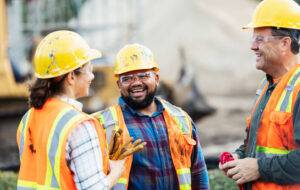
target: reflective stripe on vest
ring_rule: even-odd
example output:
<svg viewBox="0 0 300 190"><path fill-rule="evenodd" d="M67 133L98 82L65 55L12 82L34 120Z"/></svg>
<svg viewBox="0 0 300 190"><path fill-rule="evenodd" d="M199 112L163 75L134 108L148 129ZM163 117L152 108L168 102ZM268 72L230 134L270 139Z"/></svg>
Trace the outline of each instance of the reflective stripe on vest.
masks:
<svg viewBox="0 0 300 190"><path fill-rule="evenodd" d="M168 111L173 117L177 125L180 129L183 135L184 134L191 134L191 125L187 115L183 110L179 108L174 106L168 102L162 99L160 99L165 109L169 110ZM179 185L180 190L190 190L191 188L191 177L190 168L180 168L182 169L177 169L176 172L178 177Z"/></svg>
<svg viewBox="0 0 300 190"><path fill-rule="evenodd" d="M62 153L63 150L64 152L64 147L62 147L63 141L64 138L69 128L71 127L83 117L80 113L73 109L64 109L57 117L54 123L54 127L52 127L49 136L47 146L48 157L47 162L47 171L45 185L47 185L53 187L59 187L60 181L60 161ZM54 175L53 173L54 170Z"/></svg>
<svg viewBox="0 0 300 190"><path fill-rule="evenodd" d="M113 130L117 130L119 129L119 125L116 107L114 106L112 106L96 114L99 117L100 121L100 122L103 126L105 130L106 137L107 143L107 147L110 140ZM113 190L125 190L128 183L128 180L125 178L119 178L113 188Z"/></svg>
<svg viewBox="0 0 300 190"><path fill-rule="evenodd" d="M63 151L65 151L65 147L62 147L64 139L70 127L74 126L75 123L82 119L83 116L77 111L71 108L65 108L58 114L51 128L48 139L47 146L47 168L46 173L45 184L41 185L34 182L23 180L18 180L18 189L44 189L55 190L60 189L60 182L61 156Z"/></svg>
<svg viewBox="0 0 300 190"><path fill-rule="evenodd" d="M20 161L23 153L24 148L24 144L27 134L28 123L32 110L31 108L23 117L18 127L20 130L20 135L21 133L20 140L20 154L19 152L20 159Z"/></svg>
<svg viewBox="0 0 300 190"><path fill-rule="evenodd" d="M23 180L18 180L17 189L18 190L60 190L60 188L54 188L46 186L40 185L39 186L36 182L32 182Z"/></svg>
<svg viewBox="0 0 300 190"><path fill-rule="evenodd" d="M190 168L184 168L176 170L178 176L178 180L180 185L180 190L191 189L191 177L190 177L191 175Z"/></svg>
<svg viewBox="0 0 300 190"><path fill-rule="evenodd" d="M123 178L119 178L116 184L113 188L113 190L125 190L128 182L127 179Z"/></svg>
<svg viewBox="0 0 300 190"><path fill-rule="evenodd" d="M170 114L171 112L171 114L175 120L175 121L183 134L191 134L191 130L190 121L189 122L188 117L183 110L177 107L176 107L168 102L160 98L159 99L163 105L165 109L167 109Z"/></svg>
<svg viewBox="0 0 300 190"><path fill-rule="evenodd" d="M256 95L254 101L254 103L253 108L255 104L258 99L263 91L264 88L268 81L267 82L267 78L264 78L261 83L260 86L256 91Z"/></svg>
<svg viewBox="0 0 300 190"><path fill-rule="evenodd" d="M96 114L100 120L106 131L106 134L107 142L110 142L110 138L113 130L119 128L118 116L117 115L116 106L112 106L109 108L104 110L104 111L96 113ZM178 126L183 134L191 134L191 123L184 111L180 109L161 99L160 100L164 106L173 117ZM180 187L180 189L184 190L191 189L191 177L190 168L183 168L176 170L176 171ZM115 190L125 190L128 183L128 180L124 178L119 178L116 184L113 188Z"/></svg>
<svg viewBox="0 0 300 190"><path fill-rule="evenodd" d="M297 68L295 72L291 78L290 78L286 87L281 95L277 105L276 106L275 111L277 111L291 113L292 97L291 95L295 86L300 83L300 68Z"/></svg>
<svg viewBox="0 0 300 190"><path fill-rule="evenodd" d="M257 146L256 147L256 157L258 158L269 157L269 158L274 156L278 156L287 154L291 151L287 150L274 148L269 147Z"/></svg>
<svg viewBox="0 0 300 190"><path fill-rule="evenodd" d="M99 116L100 122L103 126L105 130L106 135L106 139L109 144L110 140L110 139L112 132L114 129L117 130L119 129L119 123L117 117L117 112L116 110L113 106L109 108L104 110L105 111L99 112L101 113L96 115Z"/></svg>

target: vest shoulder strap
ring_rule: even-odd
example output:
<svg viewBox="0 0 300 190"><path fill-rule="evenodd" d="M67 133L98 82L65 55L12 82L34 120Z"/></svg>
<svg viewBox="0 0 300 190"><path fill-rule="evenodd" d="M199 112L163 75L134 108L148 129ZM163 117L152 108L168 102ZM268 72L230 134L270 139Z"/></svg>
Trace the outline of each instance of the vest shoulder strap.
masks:
<svg viewBox="0 0 300 190"><path fill-rule="evenodd" d="M47 143L47 167L50 170L46 173L45 182L46 186L56 187L56 188L60 187L61 182L60 178L61 168L61 163L59 159L65 149L64 144L71 129L81 122L89 118L84 114L76 110L71 107L64 107L59 113L56 117L52 127L50 131Z"/></svg>
<svg viewBox="0 0 300 190"><path fill-rule="evenodd" d="M92 115L98 119L105 130L105 131L107 142L110 142L110 138L113 131L115 129L117 130L119 127L119 119L117 114L117 110L119 106L120 105L116 105L109 107L101 111L95 113Z"/></svg>
<svg viewBox="0 0 300 190"><path fill-rule="evenodd" d="M21 135L18 135L19 139L18 140L19 144L19 148L20 154L19 152L20 159L20 161L23 153L25 141L27 134L28 123L31 116L31 114L33 110L33 108L30 109L26 112L22 118L22 119L18 127L18 133Z"/></svg>
<svg viewBox="0 0 300 190"><path fill-rule="evenodd" d="M165 109L175 121L183 134L190 134L191 136L192 128L192 124L191 126L192 120L188 114L183 110L179 107L176 106L165 100L161 98L159 98L159 99L163 105Z"/></svg>
<svg viewBox="0 0 300 190"><path fill-rule="evenodd" d="M300 84L300 66L299 69L298 67L290 78L289 77L288 83L287 83L285 88L280 96L280 98L276 106L275 110L280 112L284 112L291 113L293 105L292 106L293 100L293 98L296 87L297 86Z"/></svg>

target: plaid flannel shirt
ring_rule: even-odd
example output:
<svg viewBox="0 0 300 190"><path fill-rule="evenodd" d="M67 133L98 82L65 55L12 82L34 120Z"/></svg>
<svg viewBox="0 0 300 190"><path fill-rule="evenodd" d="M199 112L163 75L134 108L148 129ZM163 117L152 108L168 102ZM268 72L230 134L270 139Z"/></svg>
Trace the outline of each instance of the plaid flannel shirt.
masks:
<svg viewBox="0 0 300 190"><path fill-rule="evenodd" d="M129 185L129 189L158 190L174 190L179 189L177 177L171 156L168 140L168 136L166 128L166 124L162 113L164 109L163 106L158 99L154 99L157 106L157 111L151 116L144 115L130 108L120 96L119 101L119 105L121 106L127 128L130 134L135 140L139 138L143 141L147 142L146 147L141 151L133 155L133 161L130 174ZM197 143L194 147L191 159L191 177L192 189L209 189L208 174L199 139L195 125L193 124L192 137Z"/></svg>

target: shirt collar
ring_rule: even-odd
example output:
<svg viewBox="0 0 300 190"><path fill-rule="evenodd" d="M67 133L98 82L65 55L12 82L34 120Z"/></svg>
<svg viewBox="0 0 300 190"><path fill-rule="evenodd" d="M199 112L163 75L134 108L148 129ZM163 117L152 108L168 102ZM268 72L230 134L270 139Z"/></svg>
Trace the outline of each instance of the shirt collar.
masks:
<svg viewBox="0 0 300 190"><path fill-rule="evenodd" d="M267 74L266 73L266 77L269 83L272 85L272 84L276 84L280 81L281 77L276 79L274 79L271 75Z"/></svg>
<svg viewBox="0 0 300 190"><path fill-rule="evenodd" d="M147 116L141 113L136 110L132 109L129 105L128 106L122 97L119 97L118 103L122 108L123 112L124 111L130 112L132 115L141 116ZM163 112L165 108L164 109L163 105L157 97L154 97L154 102L156 103L157 107L157 111L152 114L151 117L154 117L159 115Z"/></svg>
<svg viewBox="0 0 300 190"><path fill-rule="evenodd" d="M80 111L82 111L83 104L80 102L74 99L67 97L59 97L60 100L71 105L75 108Z"/></svg>

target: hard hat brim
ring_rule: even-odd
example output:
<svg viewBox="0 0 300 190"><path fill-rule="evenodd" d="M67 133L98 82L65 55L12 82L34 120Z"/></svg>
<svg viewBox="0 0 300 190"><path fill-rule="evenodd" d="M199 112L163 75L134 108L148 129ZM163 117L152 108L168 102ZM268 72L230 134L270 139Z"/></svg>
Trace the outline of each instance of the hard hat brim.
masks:
<svg viewBox="0 0 300 190"><path fill-rule="evenodd" d="M252 22L248 23L247 25L243 26L242 25L242 29L246 30L244 29L250 29L254 28L254 26Z"/></svg>

